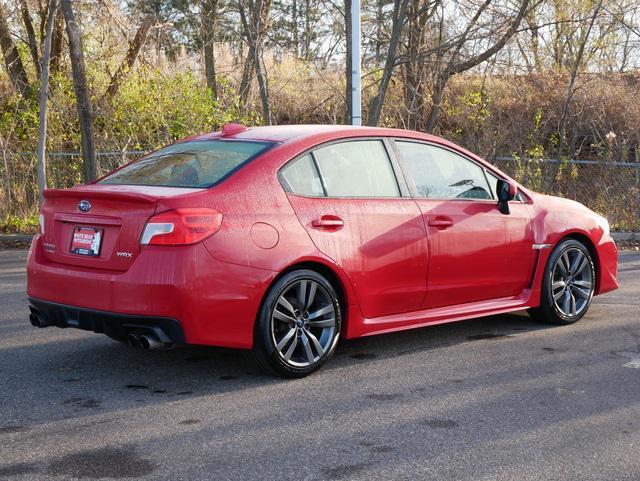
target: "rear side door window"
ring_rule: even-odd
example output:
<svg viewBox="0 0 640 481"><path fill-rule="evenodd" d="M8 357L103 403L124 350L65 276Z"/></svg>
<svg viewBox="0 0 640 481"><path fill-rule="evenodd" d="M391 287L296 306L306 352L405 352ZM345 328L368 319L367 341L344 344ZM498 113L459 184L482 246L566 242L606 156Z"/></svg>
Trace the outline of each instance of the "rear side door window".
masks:
<svg viewBox="0 0 640 481"><path fill-rule="evenodd" d="M382 140L358 140L336 143L321 147L313 152L326 192L328 197L358 197L362 198L383 197L400 197L399 186L388 155Z"/></svg>
<svg viewBox="0 0 640 481"><path fill-rule="evenodd" d="M319 175L315 163L311 154L308 154L285 166L280 173L281 179L282 180L286 191L299 195L311 197L321 197L325 195Z"/></svg>
<svg viewBox="0 0 640 481"><path fill-rule="evenodd" d="M491 189L488 184L482 168L470 160L447 149L427 144L404 141L395 141L406 170L414 184L417 197L421 198L440 199L492 199Z"/></svg>

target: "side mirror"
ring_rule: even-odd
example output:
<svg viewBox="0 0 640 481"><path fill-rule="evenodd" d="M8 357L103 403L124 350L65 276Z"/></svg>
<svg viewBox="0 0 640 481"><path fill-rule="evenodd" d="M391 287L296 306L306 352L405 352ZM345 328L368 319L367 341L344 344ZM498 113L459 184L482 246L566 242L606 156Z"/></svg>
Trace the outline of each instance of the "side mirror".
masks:
<svg viewBox="0 0 640 481"><path fill-rule="evenodd" d="M499 179L497 182L496 191L498 199L497 205L500 212L506 215L510 214L510 211L508 202L514 199L517 193L517 185L514 183L516 182Z"/></svg>

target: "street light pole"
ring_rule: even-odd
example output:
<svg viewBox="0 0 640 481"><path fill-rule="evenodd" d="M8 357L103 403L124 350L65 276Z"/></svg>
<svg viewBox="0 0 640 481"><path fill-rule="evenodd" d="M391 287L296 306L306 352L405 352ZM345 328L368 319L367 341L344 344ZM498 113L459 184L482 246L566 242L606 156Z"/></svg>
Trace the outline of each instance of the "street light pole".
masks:
<svg viewBox="0 0 640 481"><path fill-rule="evenodd" d="M357 126L361 126L361 43L360 0L351 0L351 29L352 33L351 40L352 90L351 94L352 104L352 108L351 117L352 125Z"/></svg>

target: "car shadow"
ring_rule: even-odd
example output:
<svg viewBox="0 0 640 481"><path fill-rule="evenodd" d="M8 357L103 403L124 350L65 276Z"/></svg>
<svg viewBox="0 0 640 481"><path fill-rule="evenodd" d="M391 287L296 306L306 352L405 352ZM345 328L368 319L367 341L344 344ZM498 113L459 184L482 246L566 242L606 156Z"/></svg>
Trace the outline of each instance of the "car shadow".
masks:
<svg viewBox="0 0 640 481"><path fill-rule="evenodd" d="M93 415L100 412L121 410L194 397L209 396L236 390L252 390L270 384L306 381L292 381L265 374L256 367L247 351L199 346L189 346L163 351L142 351L111 340L105 336L74 330L62 331L56 330L53 339L46 336L49 329L35 331L33 344L6 347L0 350L0 370L13 374L6 380L5 393L28 389L47 392L47 396L34 397L30 409L46 420ZM492 340L513 337L521 333L548 327L535 323L525 314L507 314L352 340L344 340L339 343L336 355L317 375L331 375L333 370L356 371L361 364L481 340ZM14 408L19 412L20 400L7 395L0 398L8 409Z"/></svg>

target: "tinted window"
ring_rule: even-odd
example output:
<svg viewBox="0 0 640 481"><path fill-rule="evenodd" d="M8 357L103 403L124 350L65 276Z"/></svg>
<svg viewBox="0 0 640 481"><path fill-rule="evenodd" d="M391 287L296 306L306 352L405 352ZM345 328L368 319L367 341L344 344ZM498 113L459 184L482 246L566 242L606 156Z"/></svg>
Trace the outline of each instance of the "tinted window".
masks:
<svg viewBox="0 0 640 481"><path fill-rule="evenodd" d="M491 199L491 192L481 167L461 156L443 148L417 143L398 141L397 145L409 173L414 183L419 197L442 199Z"/></svg>
<svg viewBox="0 0 640 481"><path fill-rule="evenodd" d="M328 196L339 197L396 197L400 196L398 184L389 159L382 141L376 140L364 140L362 141L351 141L329 145L318 149L314 153Z"/></svg>
<svg viewBox="0 0 640 481"><path fill-rule="evenodd" d="M281 175L287 185L285 186L286 190L296 194L308 196L324 196L324 192L322 186L319 176L311 155L307 154L301 158L289 164L281 171Z"/></svg>
<svg viewBox="0 0 640 481"><path fill-rule="evenodd" d="M242 164L270 147L272 143L262 142L232 141L208 140L210 141L194 141L175 144L159 150L141 159L126 166L103 179L100 183L107 184L118 184L183 187L210 187Z"/></svg>

